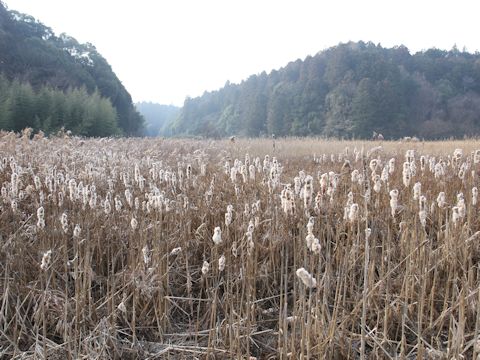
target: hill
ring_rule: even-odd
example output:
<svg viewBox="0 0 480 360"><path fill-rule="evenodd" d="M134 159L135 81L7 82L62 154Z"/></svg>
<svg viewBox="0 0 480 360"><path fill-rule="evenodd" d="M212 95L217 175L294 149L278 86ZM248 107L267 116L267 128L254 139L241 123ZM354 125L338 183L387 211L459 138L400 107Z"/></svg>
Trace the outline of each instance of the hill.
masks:
<svg viewBox="0 0 480 360"><path fill-rule="evenodd" d="M136 108L145 119L145 124L144 131L143 135L148 136L157 136L161 135L166 136L170 135L168 125L174 121L179 114L180 108L173 105L165 105L149 102L140 102L135 104Z"/></svg>
<svg viewBox="0 0 480 360"><path fill-rule="evenodd" d="M177 120L170 127L175 135L189 135L223 136L230 135L261 136L273 134L298 136L311 135L366 138L371 137L373 131L380 132L387 138L416 135L425 138L434 138L472 136L480 134L480 53L473 54L453 48L449 51L431 49L413 54L404 46L387 48L371 43L351 42L333 47L305 59L292 62L280 69L251 76L239 84L227 83L221 90L204 93L201 97L187 99Z"/></svg>
<svg viewBox="0 0 480 360"><path fill-rule="evenodd" d="M139 135L142 130L143 120L141 116L135 109L130 95L117 77L108 63L91 43L82 44L70 36L63 34L56 36L52 30L31 16L7 9L4 3L0 2L0 74L5 77L8 82L14 82L30 86L37 95L44 88L66 92L70 89L83 89L90 95L95 94L110 101L116 113L118 127L123 135ZM41 126L44 119L39 119Z"/></svg>

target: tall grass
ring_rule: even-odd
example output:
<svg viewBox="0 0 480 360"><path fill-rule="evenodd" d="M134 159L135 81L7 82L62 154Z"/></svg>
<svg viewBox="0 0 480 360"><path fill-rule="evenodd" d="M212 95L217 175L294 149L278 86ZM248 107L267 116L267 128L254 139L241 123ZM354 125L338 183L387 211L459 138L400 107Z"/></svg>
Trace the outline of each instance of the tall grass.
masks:
<svg viewBox="0 0 480 360"><path fill-rule="evenodd" d="M478 144L473 141L431 143L359 142L304 139L209 141L142 139L96 139L21 137L4 132L0 136L0 281L0 358L97 359L255 358L262 359L414 359L473 359L480 355L479 277L480 243L479 209L471 189L478 185L479 167L473 152ZM445 192L445 202L436 203L439 192ZM412 178L405 187L406 166ZM406 150L414 150L404 166ZM388 167L390 158L395 158L395 169ZM392 203L391 190L399 190Z"/></svg>

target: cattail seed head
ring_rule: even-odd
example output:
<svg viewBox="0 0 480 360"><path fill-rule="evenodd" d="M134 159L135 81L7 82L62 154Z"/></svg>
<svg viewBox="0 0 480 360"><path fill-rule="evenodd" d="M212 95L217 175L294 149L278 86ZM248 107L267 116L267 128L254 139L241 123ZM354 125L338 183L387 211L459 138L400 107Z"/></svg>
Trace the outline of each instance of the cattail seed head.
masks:
<svg viewBox="0 0 480 360"><path fill-rule="evenodd" d="M302 267L302 268L297 269L296 274L301 280L304 284L306 286L310 288L315 288L317 285L316 279L306 270Z"/></svg>
<svg viewBox="0 0 480 360"><path fill-rule="evenodd" d="M202 274L205 275L207 274L209 270L209 266L210 266L208 262L206 261L204 261L201 269Z"/></svg>
<svg viewBox="0 0 480 360"><path fill-rule="evenodd" d="M48 251L44 253L42 258L41 265L40 264L41 269L45 271L50 265L51 260L52 250L48 250Z"/></svg>
<svg viewBox="0 0 480 360"><path fill-rule="evenodd" d="M218 261L218 268L219 272L223 272L225 268L226 260L226 259L224 255L221 255Z"/></svg>
<svg viewBox="0 0 480 360"><path fill-rule="evenodd" d="M219 227L215 227L213 237L212 235L212 239L215 244L216 245L220 245L222 243L221 232L221 228Z"/></svg>
<svg viewBox="0 0 480 360"><path fill-rule="evenodd" d="M138 227L138 221L134 218L132 218L130 224L133 231L135 231Z"/></svg>

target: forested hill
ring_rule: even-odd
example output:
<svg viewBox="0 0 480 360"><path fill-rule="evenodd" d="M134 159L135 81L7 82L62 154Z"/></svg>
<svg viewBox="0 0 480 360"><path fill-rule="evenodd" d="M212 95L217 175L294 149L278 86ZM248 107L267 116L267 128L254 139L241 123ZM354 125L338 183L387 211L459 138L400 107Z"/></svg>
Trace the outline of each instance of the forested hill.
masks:
<svg viewBox="0 0 480 360"><path fill-rule="evenodd" d="M227 84L221 90L204 93L202 97L186 99L180 115L171 127L174 134L217 136L233 135L260 136L275 134L279 136L290 135L298 136L313 135L365 138L371 137L373 131L380 132L387 138L416 135L425 138L460 137L480 134L480 53L473 54L453 48L449 51L433 49L413 54L404 46L386 48L370 43L353 42L333 47L305 59L292 62L277 71L252 76L239 84Z"/></svg>
<svg viewBox="0 0 480 360"><path fill-rule="evenodd" d="M11 104L21 102L30 105L21 107L27 120L40 128L48 125L52 131L59 127L67 125L61 121L75 121L75 119L64 117L72 116L88 123L94 121L88 110L87 102L101 103L100 98L108 100L113 105L113 114L118 132L127 135L141 134L144 119L135 109L130 95L112 70L110 66L92 44L80 44L74 38L63 34L57 37L51 29L30 16L6 8L5 4L0 1L0 75L3 79L3 86L9 89L9 94L0 94L0 105L6 107L10 112L9 119L3 121L13 129L17 127L15 109ZM37 98L41 98L42 91L44 103L48 105L49 109L38 109ZM80 123L75 124L78 133L88 133ZM54 96L59 95L59 91L66 95L62 101L55 101ZM103 101L100 107L112 114ZM29 92L33 94L34 98L28 99ZM83 97L75 99L76 94ZM15 92L21 91L22 97ZM85 116L79 116L80 110ZM47 117L41 119L42 114Z"/></svg>

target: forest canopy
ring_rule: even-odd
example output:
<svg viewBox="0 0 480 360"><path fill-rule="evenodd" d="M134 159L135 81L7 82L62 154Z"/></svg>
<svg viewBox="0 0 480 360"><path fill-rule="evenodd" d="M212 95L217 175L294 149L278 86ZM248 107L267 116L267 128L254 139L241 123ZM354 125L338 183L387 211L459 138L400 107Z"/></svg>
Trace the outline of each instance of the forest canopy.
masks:
<svg viewBox="0 0 480 360"><path fill-rule="evenodd" d="M143 117L136 111L130 95L117 77L108 63L91 43L82 44L70 36L63 34L56 36L52 30L31 16L10 10L0 1L0 72L4 86L10 89L8 93L1 93L0 105L9 108L8 120L3 119L1 124L7 124L10 128L17 129L24 125L22 121L43 128L45 120L47 126L45 130L55 130L59 124L75 132L97 136L104 134L140 135L143 130ZM57 113L45 114L47 108L44 103L41 109L35 107L40 103L32 97L48 98L61 97L59 92L63 92L67 103L77 107L85 105L89 102L94 103L97 108L89 110L83 109L85 117L81 121L78 112L73 111L70 118L64 117L68 112L63 114L60 121ZM88 111L95 113L105 112L106 117L103 123L95 125L87 125L94 115L85 115ZM24 110L24 116L30 117L21 119L16 113L21 101L25 101L29 104ZM59 111L57 105L49 107L54 111ZM115 117L115 121L111 120L112 113ZM26 99L31 97L31 101Z"/></svg>
<svg viewBox="0 0 480 360"><path fill-rule="evenodd" d="M454 48L449 51L431 49L413 54L404 46L388 48L366 42L349 42L328 49L306 59L292 62L283 68L251 76L239 84L228 83L219 91L207 92L196 98L187 98L179 116L169 127L174 134L183 135L226 136L230 135L263 136L274 134L278 136L321 136L353 138L370 138L374 130L388 138L415 136L431 139L451 137L476 136L480 134L480 53L473 54Z"/></svg>

